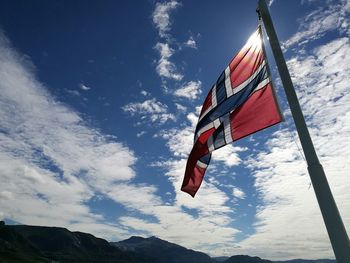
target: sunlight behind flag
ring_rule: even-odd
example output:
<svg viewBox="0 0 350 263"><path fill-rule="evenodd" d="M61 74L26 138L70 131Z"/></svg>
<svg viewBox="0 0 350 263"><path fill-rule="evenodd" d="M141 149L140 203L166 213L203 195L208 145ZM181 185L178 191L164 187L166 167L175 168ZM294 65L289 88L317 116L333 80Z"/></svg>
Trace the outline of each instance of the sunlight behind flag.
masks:
<svg viewBox="0 0 350 263"><path fill-rule="evenodd" d="M282 118L277 103L268 73L268 69L261 36L261 28L259 27L252 35L243 47L232 60L226 68L220 75L218 79L209 92L203 104L195 132L194 144L188 159L184 178L181 190L188 193L192 196L196 194L202 182L206 170L209 164L212 152L232 142L275 124L281 122Z"/></svg>
<svg viewBox="0 0 350 263"><path fill-rule="evenodd" d="M252 49L256 50L260 50L262 46L262 42L261 35L259 31L257 31L251 35L248 40L246 44L246 46L250 46Z"/></svg>

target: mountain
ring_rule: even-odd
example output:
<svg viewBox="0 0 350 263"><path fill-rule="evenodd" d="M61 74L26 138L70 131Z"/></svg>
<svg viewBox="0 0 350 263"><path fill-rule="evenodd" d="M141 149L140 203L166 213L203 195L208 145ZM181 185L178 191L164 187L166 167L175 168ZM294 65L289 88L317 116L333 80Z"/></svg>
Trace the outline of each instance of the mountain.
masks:
<svg viewBox="0 0 350 263"><path fill-rule="evenodd" d="M118 242L112 242L111 244L120 249L124 251L131 252L134 256L137 262L144 263L148 262L157 263L212 263L214 262L209 256L204 253L191 250L170 242L160 239L156 237L144 238L134 236L126 240Z"/></svg>
<svg viewBox="0 0 350 263"><path fill-rule="evenodd" d="M258 257L252 257L245 255L235 255L237 256L233 256L226 260L220 262L227 263L336 263L336 260L325 259L313 260L296 259L292 260L282 261L273 261L262 259Z"/></svg>
<svg viewBox="0 0 350 263"><path fill-rule="evenodd" d="M220 257L212 257L213 260L217 262L223 262L227 260L228 259L230 258L226 256L222 256Z"/></svg>
<svg viewBox="0 0 350 263"><path fill-rule="evenodd" d="M29 262L63 262L78 263L82 262L95 263L135 263L130 254L126 253L115 247L110 245L106 240L94 237L93 235L80 232L71 232L65 228L21 225L11 226L2 225L0 228L0 262Z"/></svg>
<svg viewBox="0 0 350 263"><path fill-rule="evenodd" d="M281 261L276 261L273 263L337 263L336 260L326 259L311 260L297 259L293 259L295 260Z"/></svg>
<svg viewBox="0 0 350 263"><path fill-rule="evenodd" d="M236 255L231 257L222 263L273 263L273 262L269 260L265 260L258 257L252 257L245 255Z"/></svg>
<svg viewBox="0 0 350 263"><path fill-rule="evenodd" d="M36 262L48 262L44 255L25 238L20 234L13 230L13 229L3 225L0 225L0 262L29 262L27 263Z"/></svg>

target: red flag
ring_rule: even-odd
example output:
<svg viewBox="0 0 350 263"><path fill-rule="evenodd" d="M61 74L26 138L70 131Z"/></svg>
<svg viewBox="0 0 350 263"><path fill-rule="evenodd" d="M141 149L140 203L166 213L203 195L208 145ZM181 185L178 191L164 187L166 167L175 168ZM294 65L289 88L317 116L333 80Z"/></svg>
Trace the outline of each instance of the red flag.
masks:
<svg viewBox="0 0 350 263"><path fill-rule="evenodd" d="M275 97L268 71L267 63L264 52L261 34L261 28L259 27L222 73L207 95L202 108L196 128L194 145L187 162L185 174L181 190L188 193L194 197L201 184L213 151L226 145L234 141L244 137L282 121L282 117Z"/></svg>

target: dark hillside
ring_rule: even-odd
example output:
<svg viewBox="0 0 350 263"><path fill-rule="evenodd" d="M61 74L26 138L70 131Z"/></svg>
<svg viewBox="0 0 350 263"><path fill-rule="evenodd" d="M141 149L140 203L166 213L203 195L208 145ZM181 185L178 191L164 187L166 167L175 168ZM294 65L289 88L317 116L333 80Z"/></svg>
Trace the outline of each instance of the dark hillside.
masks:
<svg viewBox="0 0 350 263"><path fill-rule="evenodd" d="M0 227L0 244L2 245L0 249L0 262L49 262L54 261L74 263L86 262L89 263L130 263L134 262L131 255L117 248L110 245L106 240L94 237L93 235L79 232L71 232L65 228L53 227L31 226L20 225L14 226L3 226Z"/></svg>
<svg viewBox="0 0 350 263"><path fill-rule="evenodd" d="M209 256L204 253L191 250L170 242L154 237L147 238L137 237L132 237L124 241L111 243L115 246L125 251L132 252L137 260L137 262L148 263L148 262L157 263L210 263L214 262Z"/></svg>

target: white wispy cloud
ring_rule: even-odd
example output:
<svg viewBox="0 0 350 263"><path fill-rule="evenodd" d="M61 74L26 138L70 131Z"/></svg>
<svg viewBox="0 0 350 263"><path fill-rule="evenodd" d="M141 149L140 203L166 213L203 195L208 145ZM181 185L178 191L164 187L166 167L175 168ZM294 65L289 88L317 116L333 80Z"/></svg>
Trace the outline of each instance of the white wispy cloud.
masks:
<svg viewBox="0 0 350 263"><path fill-rule="evenodd" d="M88 86L87 86L82 83L79 85L79 86L81 90L86 91L90 90L92 88Z"/></svg>
<svg viewBox="0 0 350 263"><path fill-rule="evenodd" d="M175 120L175 116L172 114L168 112L168 108L167 105L163 104L155 99L155 98L147 100L146 100L142 102L136 102L127 104L121 108L123 111L132 115L133 116L137 115L141 116L141 120L146 118L152 122L152 123L159 122L161 125L169 120Z"/></svg>
<svg viewBox="0 0 350 263"><path fill-rule="evenodd" d="M178 110L184 113L187 111L187 107L184 106L184 105L177 103L175 103L175 105L177 109Z"/></svg>
<svg viewBox="0 0 350 263"><path fill-rule="evenodd" d="M142 136L147 133L146 131L142 131L136 134L136 135L138 138Z"/></svg>
<svg viewBox="0 0 350 263"><path fill-rule="evenodd" d="M234 187L232 191L233 196L240 199L244 199L246 196L246 194L242 191L243 190L237 187Z"/></svg>
<svg viewBox="0 0 350 263"><path fill-rule="evenodd" d="M157 42L154 48L159 52L160 57L157 62L156 71L158 75L162 78L163 82L165 82L165 79L169 79L179 81L183 78L183 74L178 71L177 67L174 62L170 61L170 57L175 53L174 49L170 47L173 42L168 33L171 29L170 13L174 10L180 6L180 2L174 0L166 2L157 2L152 15L154 25L158 30L159 36L163 38L162 42Z"/></svg>
<svg viewBox="0 0 350 263"><path fill-rule="evenodd" d="M213 152L212 156L213 160L218 161L225 162L223 163L229 167L230 167L239 165L241 162L239 155L240 152L248 150L246 149L248 148L236 147L238 146L233 146L233 144L229 144Z"/></svg>
<svg viewBox="0 0 350 263"><path fill-rule="evenodd" d="M64 89L65 91L66 92L71 95L74 96L79 97L81 95L79 91L77 90L68 89Z"/></svg>
<svg viewBox="0 0 350 263"><path fill-rule="evenodd" d="M336 30L349 36L350 34L350 20L349 16L350 10L350 0L338 0L336 1L328 1L327 6L319 8L301 19L299 30L293 36L283 43L283 47L286 49L295 45L301 46L306 44L312 41L320 38L324 36L328 31Z"/></svg>
<svg viewBox="0 0 350 263"><path fill-rule="evenodd" d="M197 49L197 43L194 38L193 36L190 36L188 40L183 44L186 46L192 48Z"/></svg>
<svg viewBox="0 0 350 263"><path fill-rule="evenodd" d="M194 133L195 125L196 124L191 122L191 125L187 125L180 128L175 128L167 130L164 130L159 132L159 136L167 141L167 145L169 149L174 156L181 157L187 157L190 152L193 145ZM186 116L188 120L194 119L198 120L198 117L193 114L194 113L190 113Z"/></svg>
<svg viewBox="0 0 350 263"><path fill-rule="evenodd" d="M114 188L118 183L130 180L136 176L132 167L137 159L131 150L122 144L102 134L98 130L91 127L75 112L52 97L41 83L37 81L29 62L12 48L7 38L1 32L0 37L0 114L1 118L0 141L0 174L1 178L0 191L0 211L1 217L27 224L66 226L76 230L85 230L98 235L113 236L127 236L126 232L119 227L110 223L103 226L99 223L104 219L102 215L91 212L87 203L97 192L103 193Z"/></svg>
<svg viewBox="0 0 350 263"><path fill-rule="evenodd" d="M167 32L170 31L171 22L170 19L170 12L174 10L181 5L180 4L180 3L174 0L166 2L162 3L158 2L155 7L155 9L152 14L153 22L158 30L160 38L161 37L165 37L167 36Z"/></svg>
<svg viewBox="0 0 350 263"><path fill-rule="evenodd" d="M172 79L178 81L182 79L183 75L178 72L175 64L168 59L173 55L174 51L169 45L168 43L162 43L158 42L155 46L155 49L159 52L160 56L160 58L157 63L156 70L159 76L165 78Z"/></svg>
<svg viewBox="0 0 350 263"><path fill-rule="evenodd" d="M178 97L182 97L187 98L193 100L197 99L198 95L199 95L202 93L201 86L202 85L201 81L189 81L181 87L176 90L175 89L174 95Z"/></svg>
<svg viewBox="0 0 350 263"><path fill-rule="evenodd" d="M149 96L152 95L148 92L144 90L143 89L140 93L144 96Z"/></svg>

